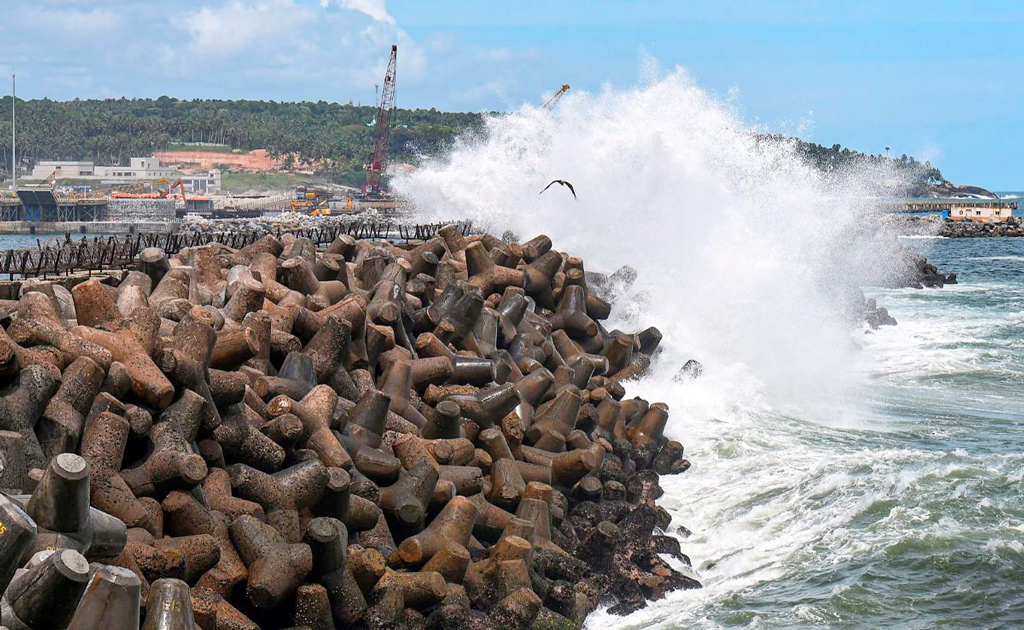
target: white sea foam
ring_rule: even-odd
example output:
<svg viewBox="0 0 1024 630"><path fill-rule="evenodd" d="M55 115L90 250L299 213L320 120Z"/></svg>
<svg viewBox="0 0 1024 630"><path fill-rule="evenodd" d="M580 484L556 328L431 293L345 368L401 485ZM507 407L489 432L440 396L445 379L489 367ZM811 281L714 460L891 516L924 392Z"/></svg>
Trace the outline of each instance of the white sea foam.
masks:
<svg viewBox="0 0 1024 630"><path fill-rule="evenodd" d="M929 327L901 318L901 326L853 339L832 287L847 278L868 285L887 264L896 238L867 239L859 227L875 222L854 177L830 182L797 159L788 143L758 143L729 106L697 88L680 70L633 90L569 94L553 114L534 107L488 119L483 135L458 141L448 155L396 180L394 187L417 202L423 220L470 218L497 233L509 228L524 239L542 232L551 236L556 248L582 256L591 271L611 271L626 263L639 270L633 298L617 302L611 324L628 330L654 324L665 334L664 349L647 379L629 385L629 393L669 403L672 417L669 433L684 443L693 466L686 475L662 478L667 493L660 501L673 515L673 527L684 525L694 532L683 544L706 588L668 594L666 598L623 619L600 611L588 620L588 628L719 628L718 607L753 597L759 588L875 553L914 537L956 535L962 526L952 520L939 521L936 503L956 493L970 495L960 469L987 466L968 454L902 447L865 412L864 382L922 371L915 348L934 347L927 369L957 371L969 357L942 344L971 335L963 327ZM805 605L780 618L749 613L739 625L793 627L832 620L819 606ZM700 380L677 384L671 377L687 358L698 358L706 368ZM538 197L538 191L556 177L574 183L579 200L557 185ZM1021 466L1010 462L992 464L1008 474ZM975 289L961 285L950 292L969 293Z"/></svg>
<svg viewBox="0 0 1024 630"><path fill-rule="evenodd" d="M689 357L703 361L708 375L729 374L720 380L730 401L755 402L739 397L756 391L776 404L802 408L833 402L843 394L842 382L849 355L848 322L840 316L834 286L842 279L866 280L885 265L895 238L872 240L861 229L874 212L853 178L827 180L797 157L789 142L759 142L728 106L699 89L681 69L635 90L567 95L553 114L533 107L488 119L483 136L459 140L448 155L394 181L395 188L415 201L423 219L470 218L497 233L509 228L525 239L542 232L551 236L557 248L582 256L592 270L611 271L627 263L641 272L635 288L649 300L619 303L612 324L633 327L654 324L666 335L664 369L675 370ZM558 185L538 195L550 180L558 178L573 182L579 200Z"/></svg>

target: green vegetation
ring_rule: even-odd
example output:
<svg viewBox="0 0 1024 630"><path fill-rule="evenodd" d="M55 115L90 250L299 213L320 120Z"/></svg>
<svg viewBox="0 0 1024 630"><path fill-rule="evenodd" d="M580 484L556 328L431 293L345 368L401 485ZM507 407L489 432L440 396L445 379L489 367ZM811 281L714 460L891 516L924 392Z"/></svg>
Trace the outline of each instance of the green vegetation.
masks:
<svg viewBox="0 0 1024 630"><path fill-rule="evenodd" d="M841 172L848 169L864 167L891 167L907 185L905 193L911 196L919 196L926 192L930 187L947 184L940 170L927 161L922 163L904 154L899 158L892 158L887 156L866 154L844 147L837 143L829 147L786 137L779 135L763 135L758 138L772 140L790 140L794 142L797 153L815 167L826 173Z"/></svg>
<svg viewBox="0 0 1024 630"><path fill-rule="evenodd" d="M157 99L126 99L55 101L47 99L18 102L18 143L22 169L40 160L90 160L102 164L126 164L129 158L168 149L229 152L266 148L273 157L285 156L287 163L316 164L315 179L357 186L363 183L374 137L375 107L322 102L279 103L271 101L179 100L164 96ZM393 114L388 161L417 164L423 156L436 155L460 133L482 129L482 114L398 109ZM938 169L905 156L898 159L864 154L836 144L829 147L796 140L796 151L826 173L864 164L890 164L911 183L911 193L945 182ZM277 182L292 182L292 176L225 174L224 186L234 191L275 187ZM10 137L10 97L0 98L0 138ZM10 152L0 151L0 173L10 173ZM193 143L216 143L224 146L205 146ZM311 179L307 176L294 176L299 181ZM783 136L759 136L770 140Z"/></svg>
<svg viewBox="0 0 1024 630"><path fill-rule="evenodd" d="M344 184L359 185L365 180L363 165L369 161L373 139L376 108L323 102L281 103L270 101L180 100L162 96L157 99L126 99L54 101L50 99L18 101L18 145L23 167L41 160L90 160L102 164L127 164L128 158L167 149L176 143L195 142L220 143L239 150L266 149L275 157L294 153L300 161L317 164L319 176ZM388 161L418 163L420 156L438 153L458 132L481 127L482 118L480 114L398 109L393 114ZM0 101L0 137L10 137L10 96ZM9 152L0 152L0 170L10 172ZM188 146L190 150L217 150L213 147Z"/></svg>

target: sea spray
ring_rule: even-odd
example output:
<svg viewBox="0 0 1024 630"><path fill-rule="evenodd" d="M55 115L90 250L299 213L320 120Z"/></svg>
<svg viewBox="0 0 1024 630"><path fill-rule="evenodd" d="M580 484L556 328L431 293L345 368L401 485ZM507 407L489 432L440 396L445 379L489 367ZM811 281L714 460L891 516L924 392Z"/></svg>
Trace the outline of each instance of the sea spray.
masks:
<svg viewBox="0 0 1024 630"><path fill-rule="evenodd" d="M863 226L878 224L856 176L821 173L798 158L791 143L761 138L743 123L729 105L699 89L682 69L633 90L568 95L554 112L528 106L512 114L489 117L481 135L460 138L447 154L396 180L393 187L414 201L423 219L469 218L496 233L509 229L526 239L541 232L550 235L558 249L574 251L610 271L627 262L640 272L634 288L640 300L620 300L612 323L633 324L629 315L641 312L664 330L667 352L656 368L672 372L693 356L708 366L708 379L724 374L730 400L752 403L748 395L766 395L774 405L833 404L843 393L843 376L851 352L849 319L841 308L851 288L886 266L891 236L877 238ZM537 195L553 178L571 181L579 199L559 185Z"/></svg>
<svg viewBox="0 0 1024 630"><path fill-rule="evenodd" d="M899 250L866 196L865 180L891 179L891 173L822 174L803 165L786 142L759 142L730 109L677 72L634 90L571 94L551 114L532 107L488 119L484 134L459 140L449 154L396 181L396 187L415 200L425 219L472 218L494 230L511 229L524 238L547 232L558 248L580 253L607 272L626 262L639 270L633 299L619 301L612 316L621 322L640 312L665 332L664 351L651 373L629 391L671 405L670 435L684 442L694 466L684 475L662 478L675 532L694 531L683 543L706 588L677 592L623 619L600 612L589 619L588 628L846 627L1013 627L1024 622L1019 585L1022 458L1018 395L1021 353L1018 340L1023 302L1020 276L1002 272L1011 262L977 262L981 286L934 291L870 289L905 324L863 336L836 307L841 292L828 290L842 282L884 285L900 259ZM684 360L693 356L705 364L704 376L681 384L671 378ZM573 182L580 200L558 185L539 197L536 193L555 177ZM955 256L935 262L950 271L964 271L964 258Z"/></svg>

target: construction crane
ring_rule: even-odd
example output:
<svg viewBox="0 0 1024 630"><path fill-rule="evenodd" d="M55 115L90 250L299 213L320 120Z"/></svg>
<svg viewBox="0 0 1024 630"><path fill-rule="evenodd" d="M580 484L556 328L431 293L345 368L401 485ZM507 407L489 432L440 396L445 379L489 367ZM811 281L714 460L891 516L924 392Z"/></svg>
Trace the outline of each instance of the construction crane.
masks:
<svg viewBox="0 0 1024 630"><path fill-rule="evenodd" d="M381 195L380 179L386 168L387 152L391 118L394 107L397 51L397 45L393 45L389 62L382 88L380 104L376 121L376 136L374 148L370 164L367 167L367 175L366 182L362 189L363 195Z"/></svg>
<svg viewBox="0 0 1024 630"><path fill-rule="evenodd" d="M566 91L570 89L570 84L563 84L560 89L543 104L542 108L547 111L551 111L561 98Z"/></svg>

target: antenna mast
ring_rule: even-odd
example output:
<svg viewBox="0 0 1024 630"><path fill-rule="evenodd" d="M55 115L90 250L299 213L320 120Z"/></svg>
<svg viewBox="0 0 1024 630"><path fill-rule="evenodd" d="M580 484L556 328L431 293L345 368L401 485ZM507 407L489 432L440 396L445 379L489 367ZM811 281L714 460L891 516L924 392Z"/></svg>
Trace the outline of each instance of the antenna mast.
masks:
<svg viewBox="0 0 1024 630"><path fill-rule="evenodd" d="M16 139L16 115L15 111L16 97L16 75L12 72L12 162L11 166L12 176L12 191L17 192Z"/></svg>

